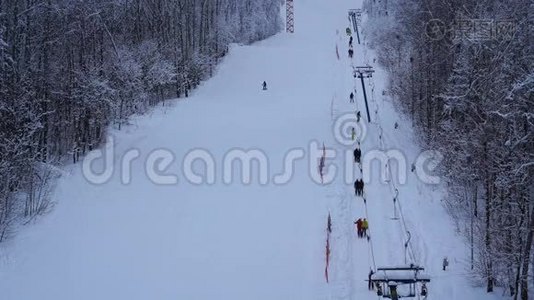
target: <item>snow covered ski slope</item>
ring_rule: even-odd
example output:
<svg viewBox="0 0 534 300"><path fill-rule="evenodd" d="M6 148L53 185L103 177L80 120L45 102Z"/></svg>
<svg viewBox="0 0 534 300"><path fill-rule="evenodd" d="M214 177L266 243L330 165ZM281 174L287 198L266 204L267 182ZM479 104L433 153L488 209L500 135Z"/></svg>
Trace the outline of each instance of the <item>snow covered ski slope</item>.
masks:
<svg viewBox="0 0 534 300"><path fill-rule="evenodd" d="M364 156L372 150L399 150L410 164L419 154L409 122L401 117L381 93L386 87L386 75L373 61L374 53L354 41L355 58L348 59L347 9L360 7L358 1L299 0L295 2L296 19L294 36L283 33L253 45L233 47L213 78L205 82L190 98L177 100L172 106L159 109L148 116L134 118L130 127L114 132L103 156L109 156L106 167L113 170L111 177L103 183L90 182L82 170L82 164L72 166L58 185L55 210L31 226L21 229L17 237L1 247L0 298L9 300L30 299L49 300L74 299L256 299L377 299L376 294L368 291L366 279L371 267L404 264L406 231L412 233L408 260L425 266L431 278L428 299L491 299L486 294L470 287L464 265L466 253L440 203L440 187L423 183L408 169L406 184L400 184L396 178L381 183L378 163L360 173L352 162L352 146L346 124L354 124L354 112L361 109L362 117L357 134ZM372 64L377 75L366 81L372 122L367 125L360 82L352 78L352 65ZM191 182L195 177L186 169L187 157L203 157L213 161L214 176L201 184ZM336 177L322 185L317 174L317 156L324 144L337 157L327 159L328 174ZM253 162L251 181L242 180L238 163L228 165L229 158L243 159L247 150L260 161ZM333 220L330 247L329 284L324 277L327 215ZM353 222L364 217L369 220L370 241L357 238ZM354 195L353 180L362 177L370 179L365 182L366 206L361 198ZM150 168L156 155L173 155L169 168ZM398 188L399 220L392 220L394 190ZM198 159L191 167L196 174L211 173ZM448 255L451 265L445 273L441 269L441 259ZM354 167L354 174L345 176L345 165ZM349 93L355 89L355 103L349 103ZM171 178L162 178L161 174L176 175L177 183ZM124 158L135 157L130 168ZM267 81L268 90L262 91L262 81ZM366 128L365 138L360 128Z"/></svg>

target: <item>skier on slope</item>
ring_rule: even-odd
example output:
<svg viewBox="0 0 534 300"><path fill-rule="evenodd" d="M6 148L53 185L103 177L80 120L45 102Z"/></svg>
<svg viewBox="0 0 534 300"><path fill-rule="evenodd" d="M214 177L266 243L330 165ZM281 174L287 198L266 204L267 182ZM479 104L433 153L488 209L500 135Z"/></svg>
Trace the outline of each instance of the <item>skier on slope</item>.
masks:
<svg viewBox="0 0 534 300"><path fill-rule="evenodd" d="M362 219L360 218L355 222L354 223L356 224L357 232L358 237L362 238Z"/></svg>
<svg viewBox="0 0 534 300"><path fill-rule="evenodd" d="M354 53L353 49L352 48L348 50L349 59L350 58L352 58Z"/></svg>
<svg viewBox="0 0 534 300"><path fill-rule="evenodd" d="M448 268L449 262L447 257L444 257L442 267L443 265L443 271L446 271L447 266Z"/></svg>
<svg viewBox="0 0 534 300"><path fill-rule="evenodd" d="M356 134L355 129L356 128L352 127L351 132L352 141L356 140L355 139Z"/></svg>
<svg viewBox="0 0 534 300"><path fill-rule="evenodd" d="M349 96L350 102L350 103L354 103L354 94L351 92Z"/></svg>
<svg viewBox="0 0 534 300"><path fill-rule="evenodd" d="M352 47L353 42L353 38L354 37L350 36L349 43L349 47Z"/></svg>
<svg viewBox="0 0 534 300"><path fill-rule="evenodd" d="M360 121L361 115L360 111L357 111L356 115L357 117L357 122L359 122Z"/></svg>
<svg viewBox="0 0 534 300"><path fill-rule="evenodd" d="M358 178L355 182L354 186L355 184L355 188L356 194L358 197L360 194L360 181Z"/></svg>
<svg viewBox="0 0 534 300"><path fill-rule="evenodd" d="M267 90L267 84L265 80L262 85L263 86L263 90Z"/></svg>
<svg viewBox="0 0 534 300"><path fill-rule="evenodd" d="M361 155L361 150L358 148L356 148L353 153L354 155L354 162L356 163L360 163Z"/></svg>
<svg viewBox="0 0 534 300"><path fill-rule="evenodd" d="M362 236L369 238L367 232L367 231L369 227L369 225L367 219L364 218L362 222Z"/></svg>

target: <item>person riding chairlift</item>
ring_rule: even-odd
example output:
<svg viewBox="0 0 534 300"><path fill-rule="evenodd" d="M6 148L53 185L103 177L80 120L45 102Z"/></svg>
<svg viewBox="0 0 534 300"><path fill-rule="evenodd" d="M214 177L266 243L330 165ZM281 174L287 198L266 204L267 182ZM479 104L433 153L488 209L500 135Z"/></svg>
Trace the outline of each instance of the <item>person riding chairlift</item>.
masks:
<svg viewBox="0 0 534 300"><path fill-rule="evenodd" d="M421 296L427 296L428 293L427 288L425 283L423 283L421 289Z"/></svg>

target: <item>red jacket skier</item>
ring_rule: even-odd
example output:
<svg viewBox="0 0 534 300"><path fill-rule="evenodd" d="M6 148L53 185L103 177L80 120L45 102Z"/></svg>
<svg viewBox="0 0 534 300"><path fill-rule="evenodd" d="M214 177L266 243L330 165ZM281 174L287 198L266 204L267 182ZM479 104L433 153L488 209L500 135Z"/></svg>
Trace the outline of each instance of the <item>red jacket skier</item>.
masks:
<svg viewBox="0 0 534 300"><path fill-rule="evenodd" d="M362 222L361 218L359 219L355 222L354 223L356 224L358 236L361 237L362 235Z"/></svg>

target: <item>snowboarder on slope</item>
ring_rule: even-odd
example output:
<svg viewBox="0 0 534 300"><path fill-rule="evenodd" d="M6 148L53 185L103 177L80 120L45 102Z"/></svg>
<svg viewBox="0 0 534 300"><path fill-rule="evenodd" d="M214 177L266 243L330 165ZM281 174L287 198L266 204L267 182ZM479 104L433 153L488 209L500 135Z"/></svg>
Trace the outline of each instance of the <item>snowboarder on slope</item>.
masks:
<svg viewBox="0 0 534 300"><path fill-rule="evenodd" d="M267 84L265 80L262 85L263 86L263 90L267 90Z"/></svg>

